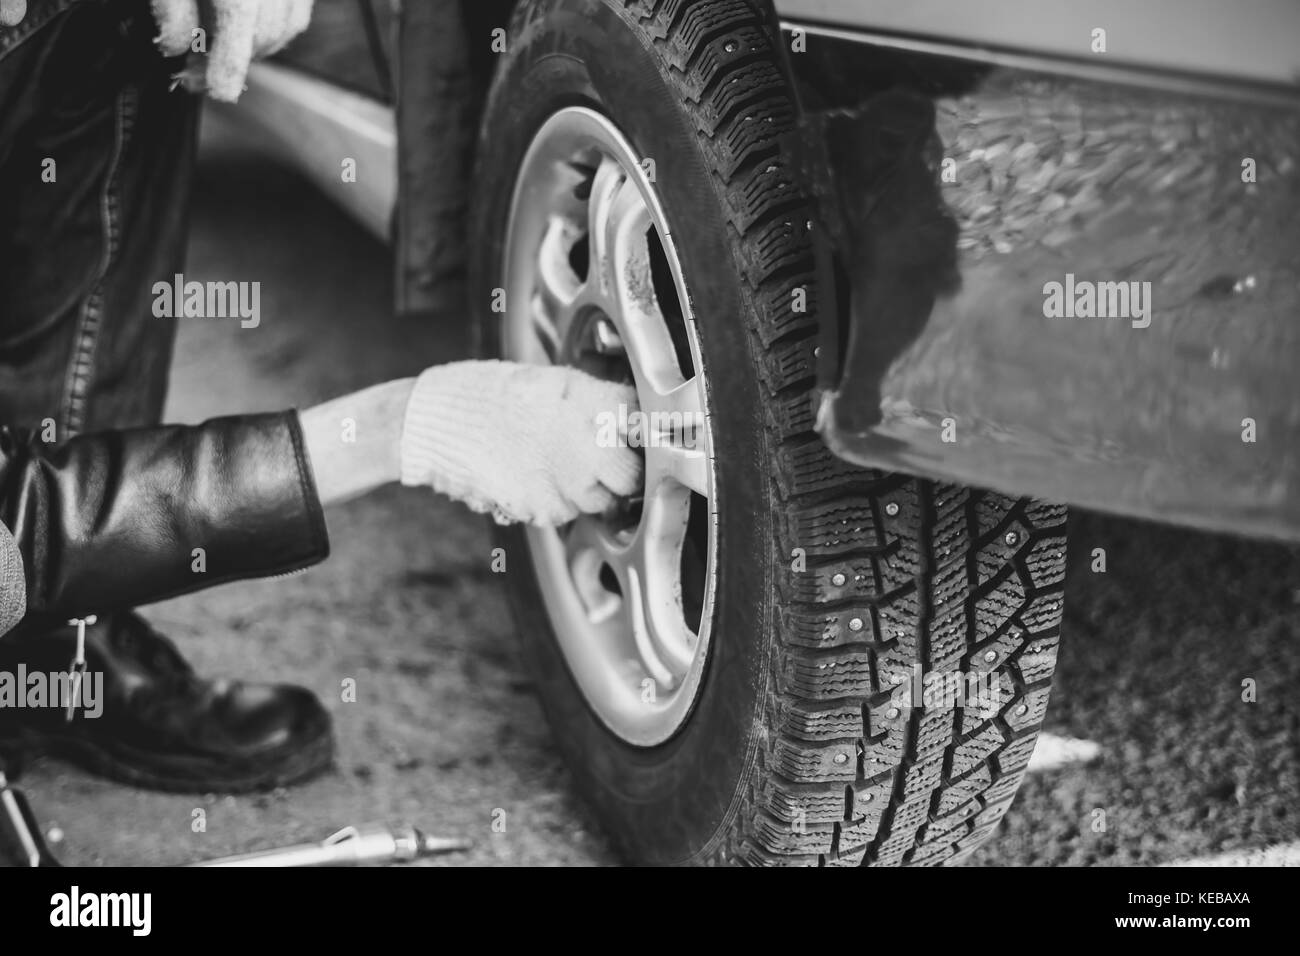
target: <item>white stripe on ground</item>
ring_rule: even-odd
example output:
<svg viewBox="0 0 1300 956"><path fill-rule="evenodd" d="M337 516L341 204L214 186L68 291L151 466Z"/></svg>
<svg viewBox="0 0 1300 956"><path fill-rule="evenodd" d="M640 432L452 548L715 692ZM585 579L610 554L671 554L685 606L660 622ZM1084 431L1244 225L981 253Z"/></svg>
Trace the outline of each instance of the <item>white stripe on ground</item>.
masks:
<svg viewBox="0 0 1300 956"><path fill-rule="evenodd" d="M1031 773L1054 770L1073 765L1090 763L1100 757L1101 749L1099 745L1091 741L1065 737L1044 733L1039 735L1035 748L1026 770Z"/></svg>
<svg viewBox="0 0 1300 956"><path fill-rule="evenodd" d="M1267 866L1300 866L1300 842L1281 844L1263 849L1248 849L1206 857L1169 862L1161 865L1168 867L1244 867Z"/></svg>
<svg viewBox="0 0 1300 956"><path fill-rule="evenodd" d="M1300 841L1261 849L1246 849L1205 857L1167 862L1159 865L1166 867L1219 867L1300 866ZM1028 772L1044 772L1078 764L1085 764L1095 760L1101 755L1101 748L1096 742L1040 733L1028 766Z"/></svg>

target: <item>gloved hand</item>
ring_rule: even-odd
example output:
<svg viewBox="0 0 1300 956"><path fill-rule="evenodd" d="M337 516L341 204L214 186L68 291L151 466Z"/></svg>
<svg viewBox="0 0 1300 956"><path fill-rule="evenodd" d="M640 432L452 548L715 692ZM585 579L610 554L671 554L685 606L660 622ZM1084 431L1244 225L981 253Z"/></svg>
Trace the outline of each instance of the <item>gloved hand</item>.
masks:
<svg viewBox="0 0 1300 956"><path fill-rule="evenodd" d="M195 29L201 27L207 32L206 91L216 100L235 102L242 91L251 60L273 54L308 26L313 0L209 0L213 22L201 23L199 0L151 0L153 15L159 29L158 46L166 56L177 56L190 52Z"/></svg>
<svg viewBox="0 0 1300 956"><path fill-rule="evenodd" d="M492 360L459 362L433 367L420 374L408 403L401 436L401 480L404 485L428 485L480 512L492 513L499 523L526 522L547 527L566 523L582 513L599 513L615 503L616 497L634 494L641 488L642 466L640 455L621 441L616 448L599 445L597 417L603 412L616 417L622 403L630 414L638 405L633 387L604 381L575 369L558 366L533 366Z"/></svg>

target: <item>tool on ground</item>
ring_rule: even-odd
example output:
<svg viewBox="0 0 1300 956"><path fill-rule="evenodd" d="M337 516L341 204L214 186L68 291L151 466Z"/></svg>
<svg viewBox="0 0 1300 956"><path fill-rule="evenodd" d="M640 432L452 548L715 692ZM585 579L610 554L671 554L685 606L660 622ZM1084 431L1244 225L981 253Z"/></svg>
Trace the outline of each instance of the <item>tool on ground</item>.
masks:
<svg viewBox="0 0 1300 956"><path fill-rule="evenodd" d="M379 825L343 828L320 843L302 844L232 856L191 864L200 867L305 867L374 864L412 861L419 858L467 850L473 844L463 839L434 837L408 825L390 828Z"/></svg>
<svg viewBox="0 0 1300 956"><path fill-rule="evenodd" d="M374 824L343 828L322 842L276 848L190 864L201 867L296 867L353 865L409 862L420 858L467 850L473 845L469 840L431 836L412 826L402 825L392 828ZM58 867L63 866L48 848L36 819L22 791L11 785L0 761L0 858L24 867Z"/></svg>
<svg viewBox="0 0 1300 956"><path fill-rule="evenodd" d="M0 845L0 859L14 852L16 865L30 867L57 867L62 866L46 845L38 824L23 793L10 785L5 773L3 763L0 761L0 833L5 839Z"/></svg>

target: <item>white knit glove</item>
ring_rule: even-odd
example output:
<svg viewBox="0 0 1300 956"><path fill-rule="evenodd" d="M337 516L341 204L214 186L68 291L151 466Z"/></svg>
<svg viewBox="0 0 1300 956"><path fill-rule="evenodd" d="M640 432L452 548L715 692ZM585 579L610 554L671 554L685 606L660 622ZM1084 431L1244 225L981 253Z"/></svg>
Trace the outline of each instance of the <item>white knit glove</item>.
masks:
<svg viewBox="0 0 1300 956"><path fill-rule="evenodd" d="M624 442L609 442L609 430L597 427L601 413L617 417L621 403L629 413L637 408L636 392L632 387L601 380L575 369L559 366L535 366L491 360L457 362L429 368L418 377L406 411L401 438L401 480L404 485L428 485L480 512L493 514L499 523L526 522L542 526L562 525L583 513L598 513L641 489L642 458Z"/></svg>
<svg viewBox="0 0 1300 956"><path fill-rule="evenodd" d="M153 16L159 29L157 44L166 56L176 56L191 52L195 29L205 29L206 67L198 81L187 67L184 75L187 89L204 88L215 99L234 103L242 91L251 60L272 54L305 29L310 21L313 0L209 0L213 22L201 22L199 0L151 0Z"/></svg>

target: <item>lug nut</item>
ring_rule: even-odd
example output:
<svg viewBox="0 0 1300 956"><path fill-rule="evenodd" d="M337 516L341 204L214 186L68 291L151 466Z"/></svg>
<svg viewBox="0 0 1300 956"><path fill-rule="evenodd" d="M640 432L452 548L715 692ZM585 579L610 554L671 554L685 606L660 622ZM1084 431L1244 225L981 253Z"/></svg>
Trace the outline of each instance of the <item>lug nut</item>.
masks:
<svg viewBox="0 0 1300 956"><path fill-rule="evenodd" d="M622 351L624 346L617 330L609 319L602 317L596 322L594 330L595 342L597 350L602 353L610 353Z"/></svg>

